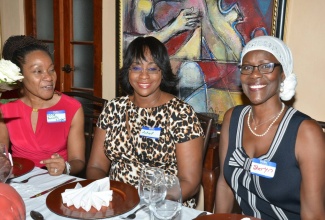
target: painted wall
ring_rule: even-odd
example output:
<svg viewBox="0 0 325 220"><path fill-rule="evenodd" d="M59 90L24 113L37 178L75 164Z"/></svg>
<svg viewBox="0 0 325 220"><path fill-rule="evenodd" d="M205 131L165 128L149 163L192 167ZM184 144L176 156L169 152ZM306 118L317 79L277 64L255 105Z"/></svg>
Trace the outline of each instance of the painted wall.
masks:
<svg viewBox="0 0 325 220"><path fill-rule="evenodd" d="M325 81L325 74L323 68L325 60L325 41L323 36L325 35L325 26L321 23L323 18L322 11L325 7L325 0L313 0L312 2L303 0L287 0L286 20L284 41L288 44L292 51L294 59L294 70L298 78L297 92L295 98L294 107L316 119L325 121L325 114L323 108L325 109L325 101L321 98L325 96L325 91L323 84ZM115 1L109 0L104 0L103 3L103 91L103 97L107 99L111 99L115 97L116 64L115 57L116 34L115 33ZM24 34L23 0L0 0L0 10L3 40L13 34Z"/></svg>

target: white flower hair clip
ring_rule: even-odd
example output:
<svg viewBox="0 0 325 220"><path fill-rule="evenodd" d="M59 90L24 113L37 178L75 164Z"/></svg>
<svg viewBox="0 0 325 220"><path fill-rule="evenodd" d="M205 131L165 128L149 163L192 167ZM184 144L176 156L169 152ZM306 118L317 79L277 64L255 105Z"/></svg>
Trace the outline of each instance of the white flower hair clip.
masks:
<svg viewBox="0 0 325 220"><path fill-rule="evenodd" d="M20 69L16 64L15 64L8 60L2 59L0 61L0 90L10 90L15 88L15 86L11 86L17 84L17 81L23 81L21 80L25 77L21 74Z"/></svg>

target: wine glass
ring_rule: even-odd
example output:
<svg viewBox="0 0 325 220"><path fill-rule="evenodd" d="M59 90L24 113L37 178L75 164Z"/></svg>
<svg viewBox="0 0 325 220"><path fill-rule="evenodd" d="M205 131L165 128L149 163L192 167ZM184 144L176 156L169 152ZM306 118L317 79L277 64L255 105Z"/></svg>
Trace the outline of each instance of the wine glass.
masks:
<svg viewBox="0 0 325 220"><path fill-rule="evenodd" d="M158 191L157 193L153 198L153 195L150 199L150 193L152 189L152 187L159 185L163 180L164 182L164 172L162 169L155 167L144 167L141 171L139 179L138 192L140 198L143 203L149 204L152 200L156 200L163 199L165 195L163 191L163 194L158 195Z"/></svg>
<svg viewBox="0 0 325 220"><path fill-rule="evenodd" d="M12 163L10 160L10 154L9 154L5 144L1 143L0 144L0 182L1 182L5 183L10 176L12 171Z"/></svg>
<svg viewBox="0 0 325 220"><path fill-rule="evenodd" d="M164 220L169 220L177 218L180 214L182 206L182 195L179 181L177 176L171 175L165 175L165 181L164 186L156 186L158 187L152 189L151 192L151 196L154 196L156 192L154 191L163 191L165 190L166 195L164 199L161 200L151 201L149 206L150 210L156 218Z"/></svg>

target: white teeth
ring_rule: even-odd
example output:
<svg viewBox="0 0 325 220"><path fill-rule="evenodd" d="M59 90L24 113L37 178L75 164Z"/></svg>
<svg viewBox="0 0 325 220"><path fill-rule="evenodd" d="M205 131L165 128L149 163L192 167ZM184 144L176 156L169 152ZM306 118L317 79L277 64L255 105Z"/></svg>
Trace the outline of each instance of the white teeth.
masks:
<svg viewBox="0 0 325 220"><path fill-rule="evenodd" d="M250 86L250 88L255 89L263 88L267 85L254 85Z"/></svg>
<svg viewBox="0 0 325 220"><path fill-rule="evenodd" d="M149 87L149 84L139 84L139 86L145 88Z"/></svg>

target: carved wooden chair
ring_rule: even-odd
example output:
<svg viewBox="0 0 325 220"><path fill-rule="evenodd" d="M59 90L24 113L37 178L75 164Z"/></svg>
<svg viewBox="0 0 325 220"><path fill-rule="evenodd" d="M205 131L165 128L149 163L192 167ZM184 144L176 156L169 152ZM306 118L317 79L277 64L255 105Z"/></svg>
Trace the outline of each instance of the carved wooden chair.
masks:
<svg viewBox="0 0 325 220"><path fill-rule="evenodd" d="M323 121L317 121L322 128L325 134L325 122Z"/></svg>
<svg viewBox="0 0 325 220"><path fill-rule="evenodd" d="M85 168L78 176L85 178L85 171L90 155L93 139L94 135L94 131L98 117L101 112L103 108L106 104L108 100L98 97L92 95L92 94L81 92L64 92L62 93L72 97L73 97L79 101L82 105L84 111L84 115L85 147L85 156L86 164Z"/></svg>
<svg viewBox="0 0 325 220"><path fill-rule="evenodd" d="M209 140L211 135L213 120L214 122L213 118L202 113L197 113L197 116L201 124L201 126L203 130L205 135L203 147L203 159L205 158L206 152L209 144Z"/></svg>
<svg viewBox="0 0 325 220"><path fill-rule="evenodd" d="M205 114L201 113L197 113L197 116L200 122L203 129L205 135L203 149L203 162L205 159L206 153L209 145L210 137L211 135L214 122L213 118ZM210 181L202 175L202 177L201 184L203 188L204 200L204 210L211 212L213 211L214 201L214 196L211 197L211 187L215 187L215 185L210 183Z"/></svg>

